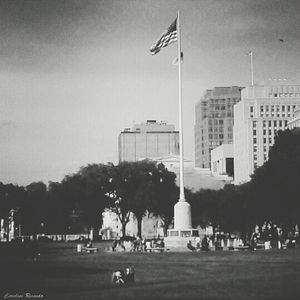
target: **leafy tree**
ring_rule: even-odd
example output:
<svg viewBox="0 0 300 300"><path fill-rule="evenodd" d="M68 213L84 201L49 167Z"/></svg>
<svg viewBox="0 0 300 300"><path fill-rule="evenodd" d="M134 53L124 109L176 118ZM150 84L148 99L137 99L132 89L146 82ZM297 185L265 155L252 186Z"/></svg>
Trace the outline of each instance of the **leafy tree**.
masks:
<svg viewBox="0 0 300 300"><path fill-rule="evenodd" d="M20 224L21 220L21 214L26 198L26 193L23 187L20 187L16 185L10 184L4 184L0 181L0 218L4 220L5 224L5 225L8 229L9 220L12 210L14 213L14 221L19 224ZM7 237L8 239L8 234Z"/></svg>
<svg viewBox="0 0 300 300"><path fill-rule="evenodd" d="M83 196L78 203L79 208L82 212L81 218L83 221L89 228L100 229L102 222L102 212L103 212L107 202L107 197L106 195L109 191L110 181L109 183L111 165L97 164L93 164L82 168L80 170L76 175L78 176L80 181L83 188Z"/></svg>
<svg viewBox="0 0 300 300"><path fill-rule="evenodd" d="M179 189L175 182L176 178L176 174L167 170L163 164L158 164L156 167L156 175L154 178L154 183L152 189L153 196L152 197L149 209L149 211L155 215L160 217L163 221L164 233L166 235L168 229L173 222L174 212L174 206L178 200L179 194Z"/></svg>
<svg viewBox="0 0 300 300"><path fill-rule="evenodd" d="M300 189L299 181L300 177L300 130L298 129L292 131L288 130L284 131L279 131L275 138L275 142L269 153L269 160L261 167L257 169L252 177L253 190L255 190L256 200L260 205L260 221L270 221L277 224L282 224L289 228L299 224L300 218L300 205L299 201ZM257 202L255 206L259 206Z"/></svg>
<svg viewBox="0 0 300 300"><path fill-rule="evenodd" d="M108 177L109 185L109 189L107 193L108 198L107 199L107 207L118 216L122 226L122 235L126 237L126 226L130 219L130 210L128 202L130 196L130 189L128 181L131 175L130 163L126 162L123 162L116 166L112 165L109 171L109 179Z"/></svg>
<svg viewBox="0 0 300 300"><path fill-rule="evenodd" d="M68 232L68 228L72 222L71 221L71 217L70 213L72 209L72 203L65 200L68 198L66 188L64 184L57 182L50 182L48 186L48 205L47 212L48 210L47 216L46 227L47 233L62 233L64 234Z"/></svg>
<svg viewBox="0 0 300 300"><path fill-rule="evenodd" d="M25 187L27 193L27 197L22 210L22 218L23 232L27 234L35 234L43 232L44 228L47 211L47 187L45 183L41 182L34 182Z"/></svg>

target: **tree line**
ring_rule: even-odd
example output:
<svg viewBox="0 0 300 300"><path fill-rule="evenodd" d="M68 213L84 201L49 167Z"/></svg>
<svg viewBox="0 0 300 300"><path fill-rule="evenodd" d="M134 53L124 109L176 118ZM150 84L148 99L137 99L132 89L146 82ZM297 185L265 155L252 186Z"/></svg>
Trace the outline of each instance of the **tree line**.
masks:
<svg viewBox="0 0 300 300"><path fill-rule="evenodd" d="M167 230L173 219L173 207L176 202L178 191L175 181L176 177L175 173L168 171L163 164L157 164L153 161L145 160L137 162L123 162L117 165L110 164L91 164L81 168L77 173L65 176L61 182L51 182L47 185L42 182L34 182L24 187L0 183L0 218L8 220L11 210L14 209L14 220L21 225L21 231L23 235L28 235L42 233L48 234L88 232L91 228L98 229L102 226L102 214L105 209L109 209L117 215L122 225L122 234L126 236L126 226L130 219L131 212L137 220L138 233L141 237L143 217L150 213L161 218Z"/></svg>
<svg viewBox="0 0 300 300"><path fill-rule="evenodd" d="M192 219L195 226L200 224L202 226L210 224L215 228L225 232L237 231L244 234L252 232L257 224L260 228L266 223L282 227L284 234L294 229L296 225L300 225L300 129L291 130L278 131L274 143L269 152L269 159L260 167L255 170L249 182L238 186L228 185L220 190L202 190L191 194L190 201L192 208Z"/></svg>
<svg viewBox="0 0 300 300"><path fill-rule="evenodd" d="M81 168L77 173L65 176L61 182L51 182L47 185L42 182L34 182L25 187L0 183L0 218L7 219L11 209L15 209L15 221L22 225L22 234L50 233L71 233L86 232L91 228L99 229L102 224L102 213L105 209L109 209L117 215L122 225L122 233L126 236L126 227L131 213L136 217L139 237L142 231L141 225L143 217L150 213L162 219L165 231L172 225L174 204L178 201L179 189L176 184L176 175L172 172L168 171L164 165L146 160L137 162L123 162L117 165L110 164L91 164ZM300 223L300 130L278 131L274 144L269 153L269 160L262 166L256 169L249 182L238 186L226 185L223 189L215 190L204 189L197 191L185 190L187 201L191 204L193 227L211 225L215 230L227 232L237 231L245 234L251 232L256 225L262 225L267 222L281 226L284 230L288 231Z"/></svg>

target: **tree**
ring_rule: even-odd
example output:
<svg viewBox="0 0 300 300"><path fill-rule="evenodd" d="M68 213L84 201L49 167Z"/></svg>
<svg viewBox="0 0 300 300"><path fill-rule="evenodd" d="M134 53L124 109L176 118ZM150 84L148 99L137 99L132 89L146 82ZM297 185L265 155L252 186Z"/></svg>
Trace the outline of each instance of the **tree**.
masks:
<svg viewBox="0 0 300 300"><path fill-rule="evenodd" d="M14 216L14 221L19 224L20 224L21 220L21 213L23 209L26 198L26 193L23 187L20 187L16 185L10 184L4 184L0 181L0 218L3 219L6 227L8 229L9 220L12 212L13 212ZM7 240L8 238L8 231L7 233Z"/></svg>
<svg viewBox="0 0 300 300"><path fill-rule="evenodd" d="M151 204L157 195L154 191L156 190L155 187L158 183L159 185L160 175L155 162L147 160L142 161L129 163L129 166L131 170L131 173L127 181L127 185L129 193L128 203L129 205L129 209L134 215L137 221L137 235L141 238L142 232L142 220L145 215L150 212Z"/></svg>
<svg viewBox="0 0 300 300"><path fill-rule="evenodd" d="M256 169L252 177L253 190L255 191L256 198L260 205L260 209L263 215L261 217L261 221L270 221L277 224L283 224L287 229L294 226L300 222L300 205L299 201L300 187L299 183L300 175L300 129L279 131L275 138L275 142L269 153L269 160L261 167Z"/></svg>
<svg viewBox="0 0 300 300"><path fill-rule="evenodd" d="M107 194L107 207L118 216L122 226L122 235L126 237L126 226L129 221L130 217L130 211L129 207L128 202L130 195L129 187L127 182L130 177L130 164L127 162L123 162L116 166L111 165L109 172L109 179L108 177L109 184L109 188Z"/></svg>
<svg viewBox="0 0 300 300"><path fill-rule="evenodd" d="M118 165L111 168L111 189L109 193L109 208L117 214L122 225L122 235L126 236L126 226L130 218L132 212L137 221L137 233L141 238L142 230L142 219L148 214L152 213L163 218L166 226L170 224L173 214L174 201L177 190L175 183L176 174L167 171L163 165L157 165L154 161L145 160L136 162L122 162Z"/></svg>
<svg viewBox="0 0 300 300"><path fill-rule="evenodd" d="M111 165L97 164L92 164L85 167L81 168L77 175L82 184L84 192L83 198L79 202L79 208L82 212L82 220L90 227L88 228L100 229L102 222L102 212L103 212L107 202L107 197L106 195L109 191L110 181L109 183Z"/></svg>
<svg viewBox="0 0 300 300"><path fill-rule="evenodd" d="M64 188L62 184L58 182L50 182L48 186L48 205L47 212L48 210L47 216L46 227L47 233L66 233L68 227L70 215L70 209L68 203L64 200L66 199L65 194Z"/></svg>
<svg viewBox="0 0 300 300"><path fill-rule="evenodd" d="M179 189L175 182L176 178L176 174L167 170L163 164L158 164L156 167L157 172L154 174L158 174L154 177L155 181L152 190L153 196L150 205L149 211L155 215L160 217L163 221L164 233L166 235L168 229L173 222L174 212L174 206L178 200L179 194Z"/></svg>
<svg viewBox="0 0 300 300"><path fill-rule="evenodd" d="M23 232L27 234L35 234L42 233L44 230L45 221L47 212L47 187L45 183L41 182L34 182L28 185L27 185L25 189L27 193L27 197L22 210L22 218Z"/></svg>

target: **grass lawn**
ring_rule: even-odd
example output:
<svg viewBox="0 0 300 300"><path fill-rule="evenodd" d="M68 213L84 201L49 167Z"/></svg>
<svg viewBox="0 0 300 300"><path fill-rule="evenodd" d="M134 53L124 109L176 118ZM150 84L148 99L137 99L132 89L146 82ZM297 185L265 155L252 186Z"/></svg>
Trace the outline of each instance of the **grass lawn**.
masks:
<svg viewBox="0 0 300 300"><path fill-rule="evenodd" d="M42 246L42 255L38 261L26 260L12 251L5 254L0 254L0 279L1 297L7 299L26 298L26 293L30 293L27 298L37 299L33 297L42 294L43 299L259 299L300 299L300 249L292 250L275 250L248 252L219 251L215 252L157 253L138 253L106 252L102 249L97 253L76 253L76 244L70 243L49 243ZM111 285L111 275L114 270L133 265L136 271L136 283L120 287ZM98 244L98 248L103 248L105 244Z"/></svg>

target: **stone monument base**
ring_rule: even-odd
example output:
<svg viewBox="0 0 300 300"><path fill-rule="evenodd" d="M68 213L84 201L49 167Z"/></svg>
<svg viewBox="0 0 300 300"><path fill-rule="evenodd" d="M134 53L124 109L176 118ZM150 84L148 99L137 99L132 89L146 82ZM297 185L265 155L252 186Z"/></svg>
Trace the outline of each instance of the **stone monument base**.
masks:
<svg viewBox="0 0 300 300"><path fill-rule="evenodd" d="M165 246L167 248L171 250L172 251L190 251L187 247L188 242L191 241L192 244L195 248L197 240L199 240L199 233L198 229L169 229L167 232L167 237L164 238Z"/></svg>

